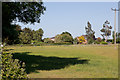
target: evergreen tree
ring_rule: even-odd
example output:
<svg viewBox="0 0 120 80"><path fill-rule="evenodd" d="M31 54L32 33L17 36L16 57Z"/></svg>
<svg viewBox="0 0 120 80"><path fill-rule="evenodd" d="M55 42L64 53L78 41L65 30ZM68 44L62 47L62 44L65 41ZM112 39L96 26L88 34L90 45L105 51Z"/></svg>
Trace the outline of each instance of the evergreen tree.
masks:
<svg viewBox="0 0 120 80"><path fill-rule="evenodd" d="M94 36L95 33L92 29L90 22L88 20L87 27L85 27L87 38L88 41L92 41L91 44L95 39L95 34Z"/></svg>
<svg viewBox="0 0 120 80"><path fill-rule="evenodd" d="M108 38L111 34L111 30L109 29L112 29L112 26L108 25L111 23L107 20L106 20L103 25L103 27L100 31L104 34L100 34L103 36L103 40L104 38L106 43Z"/></svg>

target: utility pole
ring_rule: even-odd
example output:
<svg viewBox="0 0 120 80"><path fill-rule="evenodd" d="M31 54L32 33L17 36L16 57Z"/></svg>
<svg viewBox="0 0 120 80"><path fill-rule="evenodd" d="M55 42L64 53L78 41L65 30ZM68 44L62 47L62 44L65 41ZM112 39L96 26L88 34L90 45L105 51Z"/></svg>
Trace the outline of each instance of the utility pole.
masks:
<svg viewBox="0 0 120 80"><path fill-rule="evenodd" d="M116 46L116 11L120 11L120 9L116 9L115 7L115 9L111 8L112 11L115 11L114 22L114 43Z"/></svg>

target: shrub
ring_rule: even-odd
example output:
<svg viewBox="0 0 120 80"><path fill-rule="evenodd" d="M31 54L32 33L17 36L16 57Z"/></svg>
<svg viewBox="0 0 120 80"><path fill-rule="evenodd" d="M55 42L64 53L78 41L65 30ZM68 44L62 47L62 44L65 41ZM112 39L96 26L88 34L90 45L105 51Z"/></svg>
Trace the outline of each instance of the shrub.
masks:
<svg viewBox="0 0 120 80"><path fill-rule="evenodd" d="M27 78L27 75L24 68L25 67L25 63L21 63L18 59L12 59L12 54L8 53L3 53L2 56L2 64L1 65L2 67L1 71L2 79L6 80L9 79L10 80L14 78L15 79L22 79Z"/></svg>
<svg viewBox="0 0 120 80"><path fill-rule="evenodd" d="M95 41L93 39L89 39L88 42L88 44L91 44Z"/></svg>
<svg viewBox="0 0 120 80"><path fill-rule="evenodd" d="M85 41L85 40L84 36L80 36L79 38L78 36L79 42L80 43L86 42Z"/></svg>
<svg viewBox="0 0 120 80"><path fill-rule="evenodd" d="M72 45L72 43L70 42L64 42L60 43L55 43L52 45Z"/></svg>
<svg viewBox="0 0 120 80"><path fill-rule="evenodd" d="M109 43L102 41L101 44L107 45Z"/></svg>
<svg viewBox="0 0 120 80"><path fill-rule="evenodd" d="M95 41L95 44L100 44L100 42L99 41Z"/></svg>
<svg viewBox="0 0 120 80"><path fill-rule="evenodd" d="M42 46L48 44L43 42L42 42L38 42L33 45L38 46Z"/></svg>

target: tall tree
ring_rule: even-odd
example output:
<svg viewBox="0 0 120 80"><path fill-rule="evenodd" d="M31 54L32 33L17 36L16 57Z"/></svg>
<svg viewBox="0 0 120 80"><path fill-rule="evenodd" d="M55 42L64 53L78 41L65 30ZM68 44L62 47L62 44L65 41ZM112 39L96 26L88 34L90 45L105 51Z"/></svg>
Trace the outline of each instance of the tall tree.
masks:
<svg viewBox="0 0 120 80"><path fill-rule="evenodd" d="M67 32L62 32L62 34L67 34L71 36L72 36L69 32L65 31Z"/></svg>
<svg viewBox="0 0 120 80"><path fill-rule="evenodd" d="M55 37L55 43L61 43L68 42L72 43L73 39L73 37L71 36L67 33L68 34L64 33L65 34L61 33L63 34L57 35Z"/></svg>
<svg viewBox="0 0 120 80"><path fill-rule="evenodd" d="M2 28L2 33L3 31L2 36L3 34L2 39L3 41L7 38L9 41L12 34L15 30L13 30L17 27L13 27L11 23L14 21L14 22L17 21L27 24L29 23L34 24L35 22L40 23L40 18L41 14L44 14L44 12L46 9L43 4L43 2L31 2L33 3L25 2L3 2L2 5L2 25L3 23ZM11 31L12 30L14 31Z"/></svg>
<svg viewBox="0 0 120 80"><path fill-rule="evenodd" d="M103 27L100 31L104 34L100 34L104 37L102 38L105 39L105 43L106 42L108 38L111 34L111 32L112 26L108 25L111 23L107 20L106 20L103 25Z"/></svg>
<svg viewBox="0 0 120 80"><path fill-rule="evenodd" d="M36 31L33 31L33 40L40 41L42 41L42 37L44 32L43 31L40 27L40 29Z"/></svg>
<svg viewBox="0 0 120 80"><path fill-rule="evenodd" d="M20 34L19 37L21 43L26 44L30 44L32 39L32 34L33 36L32 31L32 30L28 28L24 28Z"/></svg>
<svg viewBox="0 0 120 80"><path fill-rule="evenodd" d="M95 40L95 34L94 36L95 33L92 29L90 22L88 20L87 25L87 27L85 27L87 38L87 40Z"/></svg>

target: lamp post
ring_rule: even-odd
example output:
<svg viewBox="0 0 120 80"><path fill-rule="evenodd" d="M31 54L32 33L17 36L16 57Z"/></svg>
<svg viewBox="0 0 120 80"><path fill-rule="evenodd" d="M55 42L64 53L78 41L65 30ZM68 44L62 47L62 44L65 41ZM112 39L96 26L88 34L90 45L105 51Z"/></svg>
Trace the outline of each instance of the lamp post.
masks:
<svg viewBox="0 0 120 80"><path fill-rule="evenodd" d="M115 7L115 9L111 8L112 11L115 11L114 22L114 43L116 46L116 11L120 11L120 9L116 9Z"/></svg>

